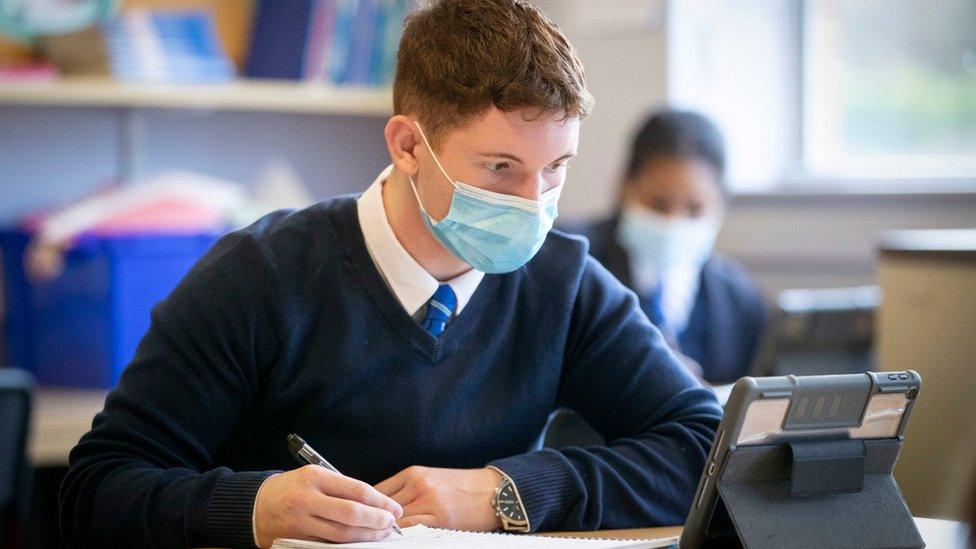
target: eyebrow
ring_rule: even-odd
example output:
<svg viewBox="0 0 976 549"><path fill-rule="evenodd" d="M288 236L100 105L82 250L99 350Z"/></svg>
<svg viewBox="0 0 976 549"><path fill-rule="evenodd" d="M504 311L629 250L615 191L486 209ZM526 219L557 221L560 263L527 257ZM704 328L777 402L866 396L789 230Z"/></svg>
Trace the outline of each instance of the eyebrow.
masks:
<svg viewBox="0 0 976 549"><path fill-rule="evenodd" d="M508 153L498 152L480 152L479 155L487 157L508 159L518 163L524 163L519 157ZM575 157L577 153L566 153L552 162L555 163Z"/></svg>

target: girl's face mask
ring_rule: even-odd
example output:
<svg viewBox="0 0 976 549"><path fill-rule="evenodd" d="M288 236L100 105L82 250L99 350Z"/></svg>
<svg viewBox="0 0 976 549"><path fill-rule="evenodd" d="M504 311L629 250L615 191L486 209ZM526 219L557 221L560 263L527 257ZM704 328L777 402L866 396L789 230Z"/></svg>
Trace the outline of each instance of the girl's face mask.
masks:
<svg viewBox="0 0 976 549"><path fill-rule="evenodd" d="M669 218L650 209L633 203L627 203L622 209L617 232L617 240L628 252L632 260L639 264L646 270L660 275L677 266L700 268L712 253L720 224L711 218Z"/></svg>

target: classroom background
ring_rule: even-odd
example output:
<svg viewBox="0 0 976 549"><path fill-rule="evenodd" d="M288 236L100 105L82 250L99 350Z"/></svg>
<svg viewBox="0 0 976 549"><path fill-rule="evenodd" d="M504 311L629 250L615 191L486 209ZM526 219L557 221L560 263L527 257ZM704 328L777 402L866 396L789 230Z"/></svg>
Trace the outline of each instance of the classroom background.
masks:
<svg viewBox="0 0 976 549"><path fill-rule="evenodd" d="M560 219L596 219L613 209L630 137L649 111L665 106L699 111L717 122L728 146L730 203L716 249L743 264L760 286L772 321L755 374L806 374L915 369L925 382L895 475L915 516L966 519L976 480L976 408L970 406L976 362L976 3L971 0L532 0L560 25L579 52L597 105L582 127L579 157L573 161L560 204ZM56 547L56 491L70 449L87 427L148 325L148 311L219 235L280 207L301 207L321 198L362 191L389 161L381 132L392 111L390 86L400 25L414 0L136 0L108 1L0 0L0 324L0 365L26 369L36 381L31 415L0 416L12 439L0 445L0 491L0 546ZM16 433L28 433L21 449Z"/></svg>

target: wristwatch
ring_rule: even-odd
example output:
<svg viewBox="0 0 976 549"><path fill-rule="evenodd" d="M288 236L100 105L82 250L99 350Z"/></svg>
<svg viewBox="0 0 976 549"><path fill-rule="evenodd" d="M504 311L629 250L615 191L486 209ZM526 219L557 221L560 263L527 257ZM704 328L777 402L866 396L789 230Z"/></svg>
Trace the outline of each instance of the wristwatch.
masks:
<svg viewBox="0 0 976 549"><path fill-rule="evenodd" d="M503 471L492 466L488 466L502 475L501 481L494 490L491 505L495 510L495 514L501 519L503 530L511 532L530 532L530 526L527 514L519 492L513 480Z"/></svg>

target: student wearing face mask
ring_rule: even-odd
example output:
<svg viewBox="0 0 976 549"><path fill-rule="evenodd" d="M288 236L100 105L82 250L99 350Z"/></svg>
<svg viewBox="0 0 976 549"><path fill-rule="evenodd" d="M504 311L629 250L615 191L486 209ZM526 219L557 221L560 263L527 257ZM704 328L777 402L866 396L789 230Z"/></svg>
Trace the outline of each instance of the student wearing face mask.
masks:
<svg viewBox="0 0 976 549"><path fill-rule="evenodd" d="M760 293L740 265L712 250L724 216L727 202L724 184L725 158L722 137L714 124L698 113L665 109L652 114L639 129L633 141L620 190L618 209L611 217L580 229L591 241L590 253L638 295L643 310L695 374L712 384L730 383L747 373L764 329L764 307Z"/></svg>
<svg viewBox="0 0 976 549"><path fill-rule="evenodd" d="M70 545L117 547L269 546L275 537L356 541L385 539L395 525L521 532L633 527L683 522L722 412L714 396L684 369L627 290L588 254L585 240L551 230L570 160L577 153L580 125L592 106L581 63L565 37L543 13L524 0L432 0L409 16L399 48L393 92L394 110L383 136L391 162L361 194L327 199L305 210L276 212L218 242L154 311L151 328L93 426L73 451L61 494L61 525ZM559 406L575 409L611 443L600 449L535 450L535 442L550 413ZM284 441L296 432L348 477L314 466L297 468Z"/></svg>

